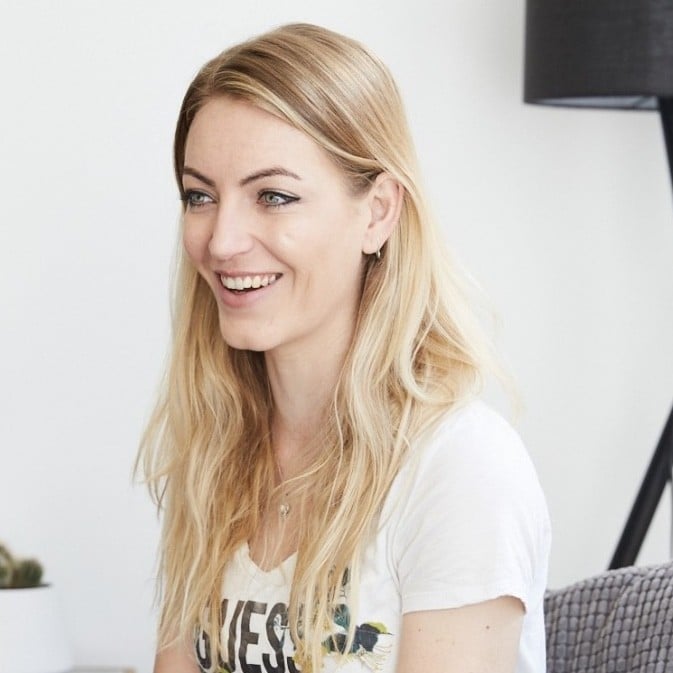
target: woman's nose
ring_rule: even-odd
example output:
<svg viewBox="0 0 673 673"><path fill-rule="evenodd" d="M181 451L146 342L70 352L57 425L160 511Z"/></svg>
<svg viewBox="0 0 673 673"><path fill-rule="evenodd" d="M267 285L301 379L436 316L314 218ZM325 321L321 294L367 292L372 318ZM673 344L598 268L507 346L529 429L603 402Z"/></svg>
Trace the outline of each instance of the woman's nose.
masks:
<svg viewBox="0 0 673 673"><path fill-rule="evenodd" d="M221 202L217 214L208 246L210 255L214 258L225 260L250 251L254 245L254 238L251 233L250 222L243 212L233 204L228 204Z"/></svg>

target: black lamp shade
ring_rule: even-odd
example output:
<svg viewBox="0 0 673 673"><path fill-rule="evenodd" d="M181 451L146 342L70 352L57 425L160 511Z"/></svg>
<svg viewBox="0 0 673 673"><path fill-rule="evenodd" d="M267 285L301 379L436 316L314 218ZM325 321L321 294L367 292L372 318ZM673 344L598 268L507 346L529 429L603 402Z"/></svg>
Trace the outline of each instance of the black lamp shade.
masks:
<svg viewBox="0 0 673 673"><path fill-rule="evenodd" d="M524 102L557 105L591 107L658 109L658 98L673 98L673 0L527 0L526 16Z"/></svg>

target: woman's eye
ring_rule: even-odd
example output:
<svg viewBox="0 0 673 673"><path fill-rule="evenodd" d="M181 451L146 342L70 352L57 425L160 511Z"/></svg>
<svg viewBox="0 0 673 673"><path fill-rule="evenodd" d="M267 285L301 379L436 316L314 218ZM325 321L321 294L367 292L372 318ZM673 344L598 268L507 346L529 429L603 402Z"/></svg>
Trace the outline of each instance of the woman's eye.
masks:
<svg viewBox="0 0 673 673"><path fill-rule="evenodd" d="M195 191L187 191L184 196L184 202L188 208L193 209L206 205L213 202L212 198L203 192Z"/></svg>
<svg viewBox="0 0 673 673"><path fill-rule="evenodd" d="M258 198L262 205L270 207L276 207L283 206L298 200L299 197L291 196L280 192L270 191L261 191Z"/></svg>

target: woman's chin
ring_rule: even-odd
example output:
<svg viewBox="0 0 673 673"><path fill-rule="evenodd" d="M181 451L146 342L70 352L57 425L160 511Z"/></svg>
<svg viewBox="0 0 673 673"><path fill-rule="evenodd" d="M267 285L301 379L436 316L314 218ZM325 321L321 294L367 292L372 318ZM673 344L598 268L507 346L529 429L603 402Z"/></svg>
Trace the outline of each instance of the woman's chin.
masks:
<svg viewBox="0 0 673 673"><path fill-rule="evenodd" d="M260 352L264 352L272 348L272 344L270 339L257 335L238 333L234 333L230 330L221 330L222 338L229 347L236 350L246 350Z"/></svg>

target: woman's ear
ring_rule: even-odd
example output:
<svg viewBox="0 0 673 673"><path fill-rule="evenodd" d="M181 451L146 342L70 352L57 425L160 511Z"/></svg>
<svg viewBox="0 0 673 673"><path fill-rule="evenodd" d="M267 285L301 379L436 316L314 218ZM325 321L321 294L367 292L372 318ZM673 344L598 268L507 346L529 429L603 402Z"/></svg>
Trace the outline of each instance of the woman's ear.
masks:
<svg viewBox="0 0 673 673"><path fill-rule="evenodd" d="M388 239L399 220L404 196L404 187L387 172L383 172L378 175L369 191L367 198L370 212L370 220L364 235L362 248L363 254L373 254L380 250Z"/></svg>

